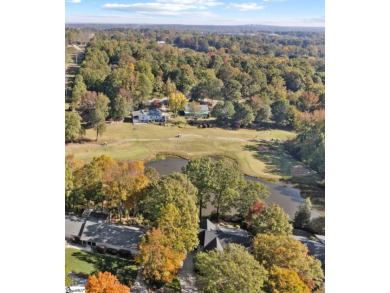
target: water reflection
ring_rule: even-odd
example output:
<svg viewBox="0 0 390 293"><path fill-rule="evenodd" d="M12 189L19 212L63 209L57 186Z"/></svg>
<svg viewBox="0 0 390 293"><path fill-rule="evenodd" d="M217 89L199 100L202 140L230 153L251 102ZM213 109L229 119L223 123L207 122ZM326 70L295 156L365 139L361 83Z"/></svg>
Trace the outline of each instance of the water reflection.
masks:
<svg viewBox="0 0 390 293"><path fill-rule="evenodd" d="M256 178L245 176L246 180L258 181L268 186L270 191L270 196L266 201L267 204L275 203L279 205L289 214L290 218L293 218L296 211L299 205L306 197L310 197L313 206L312 213L312 218L324 216L325 197L325 193L324 189L315 186L299 184L290 182L284 182L272 183ZM167 159L152 161L145 164L145 166L155 168L160 175L168 175L174 172L181 172L182 167L186 166L188 162L187 160L180 158L167 158ZM206 216L210 214L213 210L212 206L208 204L208 207L202 211L202 214Z"/></svg>

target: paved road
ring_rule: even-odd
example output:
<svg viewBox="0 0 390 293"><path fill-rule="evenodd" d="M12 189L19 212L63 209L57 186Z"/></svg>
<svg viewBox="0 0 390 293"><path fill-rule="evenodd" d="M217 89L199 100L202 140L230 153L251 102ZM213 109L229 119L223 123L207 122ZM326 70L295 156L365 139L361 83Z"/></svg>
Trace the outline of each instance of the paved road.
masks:
<svg viewBox="0 0 390 293"><path fill-rule="evenodd" d="M318 236L315 237L314 238L312 234L301 230L295 229L294 230L292 237L297 240L298 240L303 244L309 249L309 254L315 257L320 260L322 264L322 268L325 273L325 236L318 237Z"/></svg>
<svg viewBox="0 0 390 293"><path fill-rule="evenodd" d="M142 278L142 270L139 270L134 284L131 288L131 292L134 293L143 293L147 292L147 287L145 283Z"/></svg>
<svg viewBox="0 0 390 293"><path fill-rule="evenodd" d="M200 286L196 281L196 277L193 259L194 259L194 252L190 252L187 256L186 260L184 262L183 267L179 270L178 275L180 282L181 288L181 292L184 293L192 293L201 292L201 288Z"/></svg>

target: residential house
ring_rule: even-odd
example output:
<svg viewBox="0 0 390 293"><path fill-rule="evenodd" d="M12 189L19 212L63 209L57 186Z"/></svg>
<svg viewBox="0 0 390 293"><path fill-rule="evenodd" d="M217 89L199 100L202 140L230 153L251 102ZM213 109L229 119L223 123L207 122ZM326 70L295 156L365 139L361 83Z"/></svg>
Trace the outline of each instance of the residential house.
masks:
<svg viewBox="0 0 390 293"><path fill-rule="evenodd" d="M162 113L159 109L153 108L148 111L146 110L132 111L133 124L140 123L161 122L163 122L170 119L169 115L165 113Z"/></svg>
<svg viewBox="0 0 390 293"><path fill-rule="evenodd" d="M109 215L102 213L92 212L89 216L85 217L65 216L65 239L72 240L72 238L76 238L83 245L88 245L92 247L101 245L118 250L122 249L130 251L133 255L139 253L139 244L144 234L144 231L137 227L122 226L109 223Z"/></svg>
<svg viewBox="0 0 390 293"><path fill-rule="evenodd" d="M222 251L225 246L230 243L234 243L242 245L246 249L250 249L250 239L246 231L241 229L231 228L219 226L215 226L207 218L199 223L199 235L198 233L199 245L198 250L207 251L215 249Z"/></svg>
<svg viewBox="0 0 390 293"><path fill-rule="evenodd" d="M185 106L184 113L186 117L209 118L209 106L207 105L198 104L194 102L190 102Z"/></svg>

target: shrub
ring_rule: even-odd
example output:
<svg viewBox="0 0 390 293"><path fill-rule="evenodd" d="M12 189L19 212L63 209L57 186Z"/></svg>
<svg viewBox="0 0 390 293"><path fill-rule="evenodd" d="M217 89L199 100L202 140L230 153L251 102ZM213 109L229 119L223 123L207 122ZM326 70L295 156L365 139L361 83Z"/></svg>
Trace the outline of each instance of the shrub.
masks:
<svg viewBox="0 0 390 293"><path fill-rule="evenodd" d="M107 247L103 245L99 245L98 247L97 245L97 251L102 254L106 254L107 252Z"/></svg>
<svg viewBox="0 0 390 293"><path fill-rule="evenodd" d="M107 251L109 254L116 255L118 252L119 251L113 248L108 248Z"/></svg>
<svg viewBox="0 0 390 293"><path fill-rule="evenodd" d="M121 249L119 251L119 256L126 258L131 258L132 256L130 251L129 250Z"/></svg>

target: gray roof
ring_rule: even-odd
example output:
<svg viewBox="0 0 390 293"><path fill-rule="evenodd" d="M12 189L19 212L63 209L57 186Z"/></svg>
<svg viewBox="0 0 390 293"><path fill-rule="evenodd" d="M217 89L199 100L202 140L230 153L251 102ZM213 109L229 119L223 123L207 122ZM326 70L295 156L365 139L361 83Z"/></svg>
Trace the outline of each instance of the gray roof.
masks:
<svg viewBox="0 0 390 293"><path fill-rule="evenodd" d="M222 227L213 225L210 221L206 220L200 221L200 231L198 235L199 243L202 247L203 246L205 251L215 248L219 249L226 246L227 244L232 243L240 244L246 248L250 248L250 239L246 231L241 229Z"/></svg>
<svg viewBox="0 0 390 293"><path fill-rule="evenodd" d="M211 230L216 230L216 228L214 224L207 219L205 219L201 221L200 220L199 225L200 229Z"/></svg>
<svg viewBox="0 0 390 293"><path fill-rule="evenodd" d="M199 108L199 112L208 112L209 110L209 109L208 105L206 105L198 104L197 107ZM183 111L188 112L189 112L189 107L190 103L187 103L186 107L185 105L185 110Z"/></svg>
<svg viewBox="0 0 390 293"><path fill-rule="evenodd" d="M80 237L80 240L88 242L94 242L98 244L103 244L116 249L127 249L138 250L138 245L145 233L140 228L116 225L106 222L98 217L89 217L89 219L66 216L65 221L66 230L65 235L68 238L75 235Z"/></svg>
<svg viewBox="0 0 390 293"><path fill-rule="evenodd" d="M85 221L85 219L67 215L65 217L65 236L66 238L70 238L74 236L81 236L81 233L80 233Z"/></svg>

